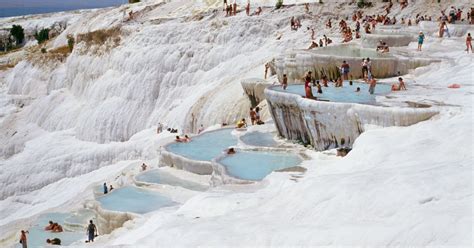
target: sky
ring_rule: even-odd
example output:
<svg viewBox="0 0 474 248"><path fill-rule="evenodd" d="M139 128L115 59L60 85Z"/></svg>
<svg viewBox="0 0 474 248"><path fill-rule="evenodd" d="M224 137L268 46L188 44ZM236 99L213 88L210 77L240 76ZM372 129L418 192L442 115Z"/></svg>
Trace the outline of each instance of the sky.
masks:
<svg viewBox="0 0 474 248"><path fill-rule="evenodd" d="M15 16L20 15L33 14L54 12L87 8L93 8L106 7L110 6L119 5L128 2L128 0L0 0L0 17Z"/></svg>

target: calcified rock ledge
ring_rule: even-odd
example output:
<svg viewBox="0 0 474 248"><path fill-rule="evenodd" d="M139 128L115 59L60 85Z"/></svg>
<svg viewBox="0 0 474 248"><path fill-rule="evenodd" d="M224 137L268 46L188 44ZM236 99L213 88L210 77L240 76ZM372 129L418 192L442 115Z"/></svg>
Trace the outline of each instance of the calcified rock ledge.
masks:
<svg viewBox="0 0 474 248"><path fill-rule="evenodd" d="M176 154L166 150L166 147L162 149L160 157L160 163L159 167L169 166L174 168L188 171L196 174L203 175L211 175L213 171L212 164L210 161L203 161L193 160Z"/></svg>
<svg viewBox="0 0 474 248"><path fill-rule="evenodd" d="M377 46L380 40L384 42L390 47L397 47L408 46L410 42L415 41L415 36L411 34L390 34L381 33L377 34L367 34L362 37L362 41L361 43L363 47L375 49Z"/></svg>
<svg viewBox="0 0 474 248"><path fill-rule="evenodd" d="M101 235L110 233L114 230L123 226L124 223L135 218L139 216L139 215L133 213L127 212L123 212L108 210L101 207L99 202L95 200L86 203L84 208L90 209L96 212L97 220L97 227Z"/></svg>
<svg viewBox="0 0 474 248"><path fill-rule="evenodd" d="M272 84L262 79L250 78L252 79L245 79L241 81L241 84L244 91L248 97L251 103L251 107L256 107L261 101L265 100L265 97L264 92L265 88Z"/></svg>
<svg viewBox="0 0 474 248"><path fill-rule="evenodd" d="M387 107L349 103L325 102L307 99L295 94L274 91L270 86L265 91L266 98L268 102L272 116L279 134L287 139L302 142L306 144L311 144L316 150L320 151L343 146L351 146L355 140L365 129L367 125L375 125L383 127L396 126L408 126L430 118L439 112L430 108L417 108Z"/></svg>
<svg viewBox="0 0 474 248"><path fill-rule="evenodd" d="M329 55L320 53L324 49L336 50L339 49L349 49L360 50L361 54L366 53L374 54L374 50L360 48L349 45L341 45L339 46L326 47L312 50L293 50L281 55L277 57L275 61L278 78L281 83L284 74L287 74L289 83L301 82L304 76L307 71L312 71L315 78L320 78L323 74L331 78L336 78L340 75L339 68L344 60L351 66L350 78L363 78L362 74L361 61L364 56L360 57L340 56L333 54ZM376 57L370 56L372 63L372 73L375 78L383 78L406 74L412 69L428 65L433 62L439 62L439 60L418 58L407 58L381 54Z"/></svg>

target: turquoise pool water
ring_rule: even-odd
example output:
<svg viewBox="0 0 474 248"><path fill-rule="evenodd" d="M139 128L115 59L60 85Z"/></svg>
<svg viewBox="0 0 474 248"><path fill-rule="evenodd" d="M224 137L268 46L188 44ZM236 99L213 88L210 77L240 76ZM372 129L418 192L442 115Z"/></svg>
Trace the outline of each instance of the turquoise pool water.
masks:
<svg viewBox="0 0 474 248"><path fill-rule="evenodd" d="M317 99L326 100L333 102L355 103L370 104L374 104L376 95L382 95L387 94L391 92L391 85L387 84L377 84L375 88L375 94L371 95L368 91L370 85L365 83L354 82L352 86L350 86L348 81L344 81L343 87L336 88L332 83L328 83L329 87L322 87L323 94L317 94L317 87L312 87L313 97L314 95ZM282 92L286 92L305 96L304 85L289 85L285 91L279 86L274 86L270 89ZM360 92L355 92L358 86L360 88Z"/></svg>
<svg viewBox="0 0 474 248"><path fill-rule="evenodd" d="M236 154L228 156L219 161L222 165L226 167L228 174L234 177L246 180L257 181L261 180L273 171L295 166L301 163L302 161L300 157L296 155L287 153L277 152L249 151L238 151Z"/></svg>
<svg viewBox="0 0 474 248"><path fill-rule="evenodd" d="M178 178L165 172L156 169L141 173L135 177L139 181L150 183L159 184L164 184L173 186L177 186L197 191L205 191L209 188L200 184Z"/></svg>
<svg viewBox="0 0 474 248"><path fill-rule="evenodd" d="M245 144L254 146L267 147L275 147L279 144L275 141L273 133L264 133L257 131L256 132L252 132L244 135L239 138L245 143Z"/></svg>
<svg viewBox="0 0 474 248"><path fill-rule="evenodd" d="M204 133L194 138L188 143L173 143L167 146L166 149L171 152L185 157L193 160L210 161L214 158L219 156L221 152L231 146L235 146L237 143L237 138L230 133L234 130L231 128L227 128L214 131Z"/></svg>
<svg viewBox="0 0 474 248"><path fill-rule="evenodd" d="M85 226L88 221L87 219L77 220L83 222L84 227L79 227L71 229L64 225L66 219L73 215L69 213L48 213L43 215L39 216L34 225L29 229L28 228L29 234L27 235L28 243L28 247L42 247L47 245L46 239L60 238L62 245L69 245L81 239L86 240L86 235ZM64 231L60 233L53 233L49 231L45 231L44 229L48 224L49 220L56 222L62 226Z"/></svg>
<svg viewBox="0 0 474 248"><path fill-rule="evenodd" d="M127 186L119 189L115 189L110 193L99 198L98 200L103 208L114 211L125 212L131 212L139 214L144 214L159 209L159 208L171 206L175 204L172 200L167 197L163 196L159 193L131 186Z"/></svg>

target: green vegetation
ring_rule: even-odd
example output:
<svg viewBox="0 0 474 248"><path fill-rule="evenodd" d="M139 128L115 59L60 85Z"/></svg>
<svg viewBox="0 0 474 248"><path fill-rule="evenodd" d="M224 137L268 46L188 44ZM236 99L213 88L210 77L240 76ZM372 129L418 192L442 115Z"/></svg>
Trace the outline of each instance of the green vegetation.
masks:
<svg viewBox="0 0 474 248"><path fill-rule="evenodd" d="M37 31L34 36L38 42L38 44L41 44L49 39L49 29L47 28L42 29L39 33Z"/></svg>
<svg viewBox="0 0 474 248"><path fill-rule="evenodd" d="M140 2L140 0L129 0L127 1L131 4Z"/></svg>
<svg viewBox="0 0 474 248"><path fill-rule="evenodd" d="M19 25L13 25L10 31L11 37L12 35L15 39L17 47L18 46L23 43L24 39L24 29Z"/></svg>
<svg viewBox="0 0 474 248"><path fill-rule="evenodd" d="M358 8L372 7L373 6L371 2L367 2L364 0L358 0L357 4Z"/></svg>
<svg viewBox="0 0 474 248"><path fill-rule="evenodd" d="M275 9L278 9L282 7L283 5L283 0L277 0L276 3L275 7L277 8Z"/></svg>
<svg viewBox="0 0 474 248"><path fill-rule="evenodd" d="M47 52L46 48L41 48L41 53L46 53Z"/></svg>
<svg viewBox="0 0 474 248"><path fill-rule="evenodd" d="M72 52L74 47L75 40L73 36L72 35L68 35L67 37L68 45L69 52Z"/></svg>

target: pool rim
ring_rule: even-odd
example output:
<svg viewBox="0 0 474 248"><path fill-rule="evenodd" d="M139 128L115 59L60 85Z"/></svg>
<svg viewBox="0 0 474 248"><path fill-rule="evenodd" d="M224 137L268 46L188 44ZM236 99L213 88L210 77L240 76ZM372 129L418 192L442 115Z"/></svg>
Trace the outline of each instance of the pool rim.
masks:
<svg viewBox="0 0 474 248"><path fill-rule="evenodd" d="M93 200L92 199L93 204L93 208L97 213L98 216L114 214L126 215L130 217L134 218L146 215L153 212L158 211L165 208L169 208L178 206L180 204L169 197L164 195L160 192L151 188L147 188L141 187L137 185L131 184L114 189L115 190L116 190L127 187L134 187L140 189L151 191L152 191L159 194L159 195L170 199L173 204L174 205L164 206L149 212L143 213L137 213L129 211L123 211L113 210L105 208L99 200L99 198L105 197L108 195L104 194L98 196L95 196Z"/></svg>
<svg viewBox="0 0 474 248"><path fill-rule="evenodd" d="M227 169L226 166L221 163L222 159L232 156L228 154L224 154L212 160L212 164L214 172L212 176L211 180L215 187L216 185L229 184L254 184L259 183L265 180L266 176L260 180L255 180L243 179L236 176L230 174ZM311 159L306 154L303 149L286 148L266 147L254 147L250 148L237 148L236 152L256 151L259 152L267 152L286 153L296 155L301 161L301 162L293 166L288 167L287 169L295 167L304 167L300 165L306 160ZM274 172L278 172L280 170L273 170L270 174Z"/></svg>

